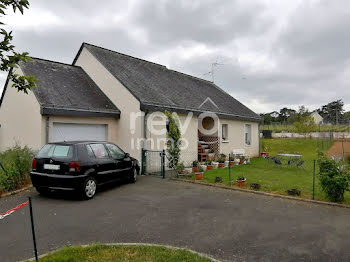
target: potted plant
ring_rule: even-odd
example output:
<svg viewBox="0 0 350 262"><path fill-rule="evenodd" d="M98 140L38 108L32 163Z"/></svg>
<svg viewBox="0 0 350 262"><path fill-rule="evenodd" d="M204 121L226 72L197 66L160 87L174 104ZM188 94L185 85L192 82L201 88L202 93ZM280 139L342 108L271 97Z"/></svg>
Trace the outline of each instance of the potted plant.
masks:
<svg viewBox="0 0 350 262"><path fill-rule="evenodd" d="M195 176L196 180L200 180L203 179L204 171L202 167L200 166L199 165L197 172L196 171Z"/></svg>
<svg viewBox="0 0 350 262"><path fill-rule="evenodd" d="M225 166L225 159L220 156L217 160L218 164L218 168L224 168Z"/></svg>
<svg viewBox="0 0 350 262"><path fill-rule="evenodd" d="M182 162L178 163L176 167L176 171L180 174L182 174L184 170L185 169L184 164L185 163Z"/></svg>
<svg viewBox="0 0 350 262"><path fill-rule="evenodd" d="M230 156L229 159L229 165L231 166L235 165L234 157L232 156Z"/></svg>
<svg viewBox="0 0 350 262"><path fill-rule="evenodd" d="M267 145L266 147L264 140L262 143L261 149L262 147L262 152L260 154L261 157L264 158L268 157L269 155Z"/></svg>
<svg viewBox="0 0 350 262"><path fill-rule="evenodd" d="M212 160L207 160L206 162L207 170L212 170L214 167L212 163Z"/></svg>
<svg viewBox="0 0 350 262"><path fill-rule="evenodd" d="M242 177L238 177L236 180L236 183L238 187L244 187L245 186L246 178Z"/></svg>
<svg viewBox="0 0 350 262"><path fill-rule="evenodd" d="M194 173L198 172L198 164L199 164L198 160L194 160L196 161L193 161L192 166L192 172Z"/></svg>

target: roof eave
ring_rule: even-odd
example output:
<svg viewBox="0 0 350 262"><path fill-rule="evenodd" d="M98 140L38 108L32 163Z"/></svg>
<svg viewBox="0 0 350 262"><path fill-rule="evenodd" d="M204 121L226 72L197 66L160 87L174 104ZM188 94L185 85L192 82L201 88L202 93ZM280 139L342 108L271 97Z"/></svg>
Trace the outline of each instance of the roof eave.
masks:
<svg viewBox="0 0 350 262"><path fill-rule="evenodd" d="M46 107L42 106L41 109L41 113L42 115L71 116L80 117L78 116L93 117L106 117L119 119L120 117L120 112L114 111L109 111L111 112L105 111L99 111L80 109L59 108L50 107Z"/></svg>

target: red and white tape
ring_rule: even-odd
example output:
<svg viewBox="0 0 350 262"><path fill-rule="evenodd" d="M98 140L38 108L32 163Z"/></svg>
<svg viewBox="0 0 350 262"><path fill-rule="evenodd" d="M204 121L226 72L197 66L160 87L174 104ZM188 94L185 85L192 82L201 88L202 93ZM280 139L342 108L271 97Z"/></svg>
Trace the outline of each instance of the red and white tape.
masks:
<svg viewBox="0 0 350 262"><path fill-rule="evenodd" d="M21 208L29 204L29 201L27 201L17 206L16 207L9 210L5 212L0 214L0 220L10 215Z"/></svg>

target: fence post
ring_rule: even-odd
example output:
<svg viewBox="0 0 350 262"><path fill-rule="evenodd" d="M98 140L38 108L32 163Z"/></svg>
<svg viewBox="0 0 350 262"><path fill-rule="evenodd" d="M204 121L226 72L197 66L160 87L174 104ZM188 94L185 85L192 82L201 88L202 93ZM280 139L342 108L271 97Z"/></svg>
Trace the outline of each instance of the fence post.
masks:
<svg viewBox="0 0 350 262"><path fill-rule="evenodd" d="M30 216L31 220L31 225L33 241L35 257L35 260L38 261L38 255L36 241L35 231L34 222L33 216L32 205L31 197L28 197L29 201Z"/></svg>
<svg viewBox="0 0 350 262"><path fill-rule="evenodd" d="M230 162L232 161L230 161L231 155L231 153L229 153L229 184L231 187L231 166Z"/></svg>
<svg viewBox="0 0 350 262"><path fill-rule="evenodd" d="M316 160L313 160L313 189L312 198L314 201L314 197L315 185L315 174L316 164Z"/></svg>
<svg viewBox="0 0 350 262"><path fill-rule="evenodd" d="M161 163L162 171L162 177L164 180L165 176L165 151L163 148L162 153Z"/></svg>

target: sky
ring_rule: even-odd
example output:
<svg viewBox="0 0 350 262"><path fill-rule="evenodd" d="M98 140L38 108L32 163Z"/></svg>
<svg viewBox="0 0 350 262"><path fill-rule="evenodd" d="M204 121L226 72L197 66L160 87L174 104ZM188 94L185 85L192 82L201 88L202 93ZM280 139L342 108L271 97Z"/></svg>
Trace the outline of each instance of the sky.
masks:
<svg viewBox="0 0 350 262"><path fill-rule="evenodd" d="M346 110L350 110L350 89L347 85L350 81L350 2L346 0L329 1L325 0L229 0L134 0L130 1L108 0L63 0L57 1L31 0L29 9L22 15L9 9L6 16L0 20L6 23L5 29L13 30L14 44L19 52L27 51L32 56L68 63L72 62L82 42L87 42L164 65L169 68L212 81L212 75L207 73L212 70L212 62L221 64L214 67L214 82L234 97L257 113L269 112L285 107L297 109L301 104L312 110L334 100L343 99ZM5 81L6 74L2 73L0 77L0 93Z"/></svg>

